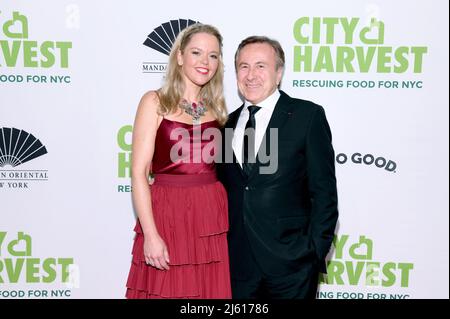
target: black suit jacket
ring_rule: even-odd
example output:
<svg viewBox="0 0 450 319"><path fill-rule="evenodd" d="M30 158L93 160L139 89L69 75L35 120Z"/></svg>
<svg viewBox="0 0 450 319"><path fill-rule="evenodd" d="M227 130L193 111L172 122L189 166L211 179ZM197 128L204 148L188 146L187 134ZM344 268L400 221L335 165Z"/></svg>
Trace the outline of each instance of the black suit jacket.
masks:
<svg viewBox="0 0 450 319"><path fill-rule="evenodd" d="M320 271L325 272L325 258L331 245L338 216L334 153L331 141L331 133L322 107L311 102L292 98L280 90L281 95L275 107L262 143L266 143L267 154L272 147L278 146L278 168L273 174L262 174L260 170L265 166L261 161L261 147L258 156L257 161L248 177L245 176L233 153L230 138L223 140L224 150L222 161L228 155L228 162L217 165L219 178L226 188L228 195L230 228L228 238L231 274L233 279L245 279L255 271L254 264L249 258L254 258L264 273L275 276L286 275L299 271L305 263L313 263ZM234 130L243 105L230 115L224 130ZM271 129L278 129L278 143L270 143Z"/></svg>

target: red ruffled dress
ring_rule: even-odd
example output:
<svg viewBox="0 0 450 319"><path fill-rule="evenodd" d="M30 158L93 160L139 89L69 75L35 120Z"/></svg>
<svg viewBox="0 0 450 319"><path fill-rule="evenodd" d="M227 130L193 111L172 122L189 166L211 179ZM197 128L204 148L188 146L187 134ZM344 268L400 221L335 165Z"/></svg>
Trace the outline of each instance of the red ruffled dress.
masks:
<svg viewBox="0 0 450 319"><path fill-rule="evenodd" d="M132 251L132 263L127 282L126 298L155 298L226 299L231 298L227 237L228 225L228 210L226 192L223 186L217 179L213 160L214 146L213 138L207 134L200 138L209 127L218 130L218 123L213 121L194 126L189 124L163 119L157 132L155 143L155 150L152 163L152 170L155 175L155 182L150 186L152 202L152 211L159 234L167 245L170 262L170 270L159 270L145 263L143 248L144 236L138 219L135 229L136 235ZM179 159L171 160L171 152L173 157L178 155Z"/></svg>

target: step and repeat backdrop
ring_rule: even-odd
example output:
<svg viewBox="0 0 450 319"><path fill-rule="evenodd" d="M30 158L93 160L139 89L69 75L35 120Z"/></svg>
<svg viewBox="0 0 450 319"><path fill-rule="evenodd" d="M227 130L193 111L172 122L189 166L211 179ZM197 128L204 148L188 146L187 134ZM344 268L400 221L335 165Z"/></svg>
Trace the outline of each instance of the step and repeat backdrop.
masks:
<svg viewBox="0 0 450 319"><path fill-rule="evenodd" d="M265 35L278 39L285 49L287 63L281 88L292 96L313 101L324 107L333 133L338 184L340 217L333 246L328 257L328 274L322 277L317 299L397 299L449 297L449 178L448 2L444 0L422 1L342 1L324 0L312 2L281 0L274 3L254 0L213 3L193 0L117 2L105 1L23 1L1 0L0 5L0 299L17 298L123 298L130 263L135 217L131 201L130 170L132 126L137 105L144 92L161 86L171 44L179 30L196 21L215 25L224 36L225 93L230 113L240 105L233 64L234 53L240 41L250 35Z"/></svg>

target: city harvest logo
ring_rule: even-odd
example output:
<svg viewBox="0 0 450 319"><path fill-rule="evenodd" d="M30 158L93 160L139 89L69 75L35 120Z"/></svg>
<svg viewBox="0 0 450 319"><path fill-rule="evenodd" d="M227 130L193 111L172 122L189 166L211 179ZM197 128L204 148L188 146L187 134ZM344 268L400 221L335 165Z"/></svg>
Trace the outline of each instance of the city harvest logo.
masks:
<svg viewBox="0 0 450 319"><path fill-rule="evenodd" d="M29 27L28 18L24 15L17 11L13 11L11 16L0 10L0 71L23 68L47 70L52 69L69 69L69 53L72 46L72 42L47 40L43 41L37 41L29 38ZM0 73L0 83L8 82L13 83L60 83L67 84L71 82L70 76L58 74L50 74L46 75L40 74L4 74Z"/></svg>
<svg viewBox="0 0 450 319"><path fill-rule="evenodd" d="M119 129L117 135L117 144L120 149L118 153L117 159L118 167L118 178L130 180L131 176L131 157L132 145L131 141L133 128L132 125L125 125ZM118 192L123 192L127 193L131 192L131 187L130 182L126 184L120 184L116 187Z"/></svg>
<svg viewBox="0 0 450 319"><path fill-rule="evenodd" d="M189 19L179 19L175 20L171 20L162 24L154 29L147 37L143 43L146 46L152 49L165 55L169 56L172 46L176 38L180 32L189 26L199 22ZM143 73L165 73L167 66L167 62L143 62L142 69Z"/></svg>
<svg viewBox="0 0 450 319"><path fill-rule="evenodd" d="M4 128L0 128L0 190L5 188L12 189L28 189L31 183L38 181L48 181L48 170L26 170L14 169L17 167L46 154L47 154L47 149L40 140L30 133L19 129L2 127ZM3 169L11 166L13 169Z"/></svg>
<svg viewBox="0 0 450 319"><path fill-rule="evenodd" d="M353 74L357 73L388 74L421 74L423 70L424 59L428 51L428 46L410 46L402 44L395 46L385 44L385 25L383 21L372 17L368 23L357 17L301 17L294 22L293 29L293 36L296 42L293 48L293 71L297 73L326 73ZM380 80L349 80L297 79L292 82L293 87L313 87L375 89L419 89L423 87L423 81L415 79L414 81L405 79L399 80L386 79Z"/></svg>
<svg viewBox="0 0 450 319"><path fill-rule="evenodd" d="M0 298L46 298L53 297L62 298L71 296L71 290L65 288L70 288L79 287L79 273L75 267L73 258L50 257L46 258L40 258L32 255L32 239L30 235L20 231L16 235L4 231L0 231L0 285L4 287L6 285L10 287L16 284L46 284L51 285L64 284L64 289L39 289L21 290L23 289L11 290L1 289L0 294Z"/></svg>
<svg viewBox="0 0 450 319"><path fill-rule="evenodd" d="M336 163L344 165L350 163L361 165L363 164L366 166L374 166L378 168L383 169L389 172L396 172L397 164L396 162L387 159L381 156L375 156L371 154L363 154L356 152L349 156L344 153L340 153L336 155Z"/></svg>
<svg viewBox="0 0 450 319"><path fill-rule="evenodd" d="M335 236L333 241L334 251L334 258L327 263L327 274L321 274L321 281L325 288L329 285L338 286L381 287L382 289L389 288L408 288L410 284L410 275L414 267L413 263L393 261L382 262L373 259L373 255L374 245L373 241L364 235L359 236L358 241L353 243L350 240L350 235L344 234L345 235ZM365 293L359 292L327 292L323 290L317 294L319 298L350 299L404 299L412 297L401 289L401 293L391 293L392 289L385 292L369 292Z"/></svg>

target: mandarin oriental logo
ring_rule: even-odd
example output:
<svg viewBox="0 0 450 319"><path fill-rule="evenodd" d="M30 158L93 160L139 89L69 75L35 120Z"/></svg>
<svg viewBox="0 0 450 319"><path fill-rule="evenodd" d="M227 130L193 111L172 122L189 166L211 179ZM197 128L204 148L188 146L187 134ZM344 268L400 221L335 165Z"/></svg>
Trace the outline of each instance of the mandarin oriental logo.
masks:
<svg viewBox="0 0 450 319"><path fill-rule="evenodd" d="M176 38L180 32L189 26L199 22L191 19L178 19L176 20L171 20L162 24L154 29L147 37L143 43L146 46L150 48L155 51L159 52L167 56L169 56L172 46ZM167 62L143 62L142 69L142 73L165 73L167 66Z"/></svg>
<svg viewBox="0 0 450 319"><path fill-rule="evenodd" d="M42 142L30 133L14 128L0 128L0 167L4 167L5 165L9 165L13 167L20 165L35 158L43 155L48 152Z"/></svg>
<svg viewBox="0 0 450 319"><path fill-rule="evenodd" d="M32 181L44 181L48 180L48 171L40 169L36 170L28 170L2 169L9 166L14 168L37 158L43 155L47 154L47 149L39 139L32 134L20 129L2 127L4 128L0 128L0 190L5 188L16 189L28 189Z"/></svg>

